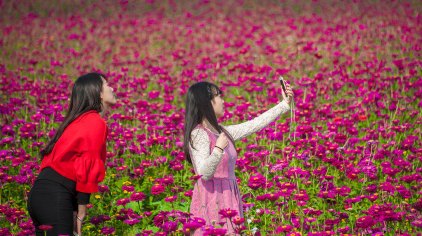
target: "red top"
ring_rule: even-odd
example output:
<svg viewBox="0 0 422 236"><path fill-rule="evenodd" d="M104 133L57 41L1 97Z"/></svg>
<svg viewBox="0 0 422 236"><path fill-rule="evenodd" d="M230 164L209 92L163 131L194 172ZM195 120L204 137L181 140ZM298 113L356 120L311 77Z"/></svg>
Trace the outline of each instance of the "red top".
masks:
<svg viewBox="0 0 422 236"><path fill-rule="evenodd" d="M105 166L107 129L106 122L102 119L97 111L92 110L83 114L78 117L66 127L63 133L56 143L51 152L43 158L40 170L47 167L50 167L63 176L76 182L76 191L87 193L98 192L98 183L104 179L105 175Z"/></svg>

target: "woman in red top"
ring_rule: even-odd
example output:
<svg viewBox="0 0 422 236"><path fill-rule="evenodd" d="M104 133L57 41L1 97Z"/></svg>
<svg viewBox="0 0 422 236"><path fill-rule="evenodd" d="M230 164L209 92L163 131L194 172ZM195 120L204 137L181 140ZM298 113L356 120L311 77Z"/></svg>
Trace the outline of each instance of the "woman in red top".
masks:
<svg viewBox="0 0 422 236"><path fill-rule="evenodd" d="M39 174L29 194L28 210L36 228L36 235L44 235L44 231L38 227L45 224L53 227L47 231L47 235L71 235L75 233L80 235L82 223L86 214L86 206L89 202L90 194L98 191L98 183L104 179L105 173L105 167L107 127L105 121L100 117L100 113L116 102L113 90L107 83L104 75L97 73L89 73L78 78L73 87L68 113L54 136L41 152L43 158Z"/></svg>

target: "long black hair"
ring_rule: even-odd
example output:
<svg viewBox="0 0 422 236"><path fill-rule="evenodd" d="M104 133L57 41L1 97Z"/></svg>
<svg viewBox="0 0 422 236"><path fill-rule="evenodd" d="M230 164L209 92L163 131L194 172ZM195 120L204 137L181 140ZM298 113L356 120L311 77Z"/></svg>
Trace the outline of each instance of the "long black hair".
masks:
<svg viewBox="0 0 422 236"><path fill-rule="evenodd" d="M192 85L188 90L186 101L184 129L184 151L186 159L188 162L192 163L189 152L189 143L194 149L193 142L191 136L193 129L205 119L211 124L214 129L218 131L218 133L224 132L227 136L232 142L234 145L234 141L232 137L223 127L218 124L217 118L211 103L211 100L218 95L222 94L222 91L214 84L207 82L199 82Z"/></svg>
<svg viewBox="0 0 422 236"><path fill-rule="evenodd" d="M101 95L103 84L102 78L106 78L103 74L97 73L89 73L79 77L75 82L73 86L70 102L69 109L67 114L53 137L46 146L45 148L40 151L42 157L50 153L68 125L78 117L82 114L88 111L93 110L100 112L103 110L102 104Z"/></svg>

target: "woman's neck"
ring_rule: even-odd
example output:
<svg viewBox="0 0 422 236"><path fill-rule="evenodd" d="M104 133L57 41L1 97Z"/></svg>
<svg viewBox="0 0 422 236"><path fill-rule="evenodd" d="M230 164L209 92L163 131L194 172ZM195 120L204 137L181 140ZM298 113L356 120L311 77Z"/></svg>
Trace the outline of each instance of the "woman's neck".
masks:
<svg viewBox="0 0 422 236"><path fill-rule="evenodd" d="M102 112L101 110L100 114L103 118L108 111L110 107L109 104L105 103L102 103Z"/></svg>

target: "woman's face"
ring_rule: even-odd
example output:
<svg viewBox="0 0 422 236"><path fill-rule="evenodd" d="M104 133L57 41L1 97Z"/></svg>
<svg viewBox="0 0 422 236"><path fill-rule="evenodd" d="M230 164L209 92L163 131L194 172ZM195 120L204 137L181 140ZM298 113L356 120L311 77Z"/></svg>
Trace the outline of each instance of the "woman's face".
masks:
<svg viewBox="0 0 422 236"><path fill-rule="evenodd" d="M221 94L219 94L215 96L211 101L216 117L219 118L223 116L224 114L224 101Z"/></svg>
<svg viewBox="0 0 422 236"><path fill-rule="evenodd" d="M101 94L101 98L104 105L113 105L117 102L116 99L115 94L114 96L113 90L108 84L106 80L103 78L102 77L103 83L103 85Z"/></svg>

